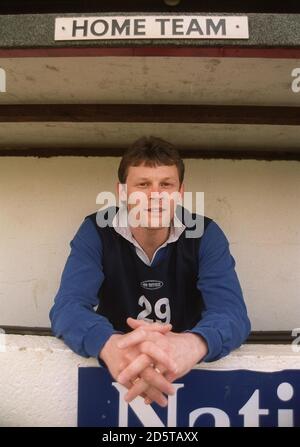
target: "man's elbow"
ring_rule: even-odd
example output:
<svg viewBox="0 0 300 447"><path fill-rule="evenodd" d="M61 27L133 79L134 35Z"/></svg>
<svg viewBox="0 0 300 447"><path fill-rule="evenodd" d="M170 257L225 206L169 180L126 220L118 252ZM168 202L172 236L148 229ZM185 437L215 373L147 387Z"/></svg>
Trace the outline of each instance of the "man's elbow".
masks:
<svg viewBox="0 0 300 447"><path fill-rule="evenodd" d="M60 330L59 329L58 320L58 316L57 307L55 303L50 310L49 315L50 322L51 326L51 330L54 336L58 337L59 339L62 335Z"/></svg>
<svg viewBox="0 0 300 447"><path fill-rule="evenodd" d="M244 336L243 343L247 339L251 331L251 324L250 320L247 315L245 315L244 322Z"/></svg>
<svg viewBox="0 0 300 447"><path fill-rule="evenodd" d="M237 341L237 345L236 348L240 347L247 339L251 331L251 323L247 315L247 313L239 322L237 325L238 333Z"/></svg>

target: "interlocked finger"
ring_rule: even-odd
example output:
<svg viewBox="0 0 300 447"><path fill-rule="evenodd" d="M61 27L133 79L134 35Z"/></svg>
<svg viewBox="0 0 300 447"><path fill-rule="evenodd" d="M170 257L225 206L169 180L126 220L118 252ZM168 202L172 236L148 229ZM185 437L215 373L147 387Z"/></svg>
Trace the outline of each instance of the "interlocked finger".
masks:
<svg viewBox="0 0 300 447"><path fill-rule="evenodd" d="M125 396L125 401L130 402L138 396L144 397L145 402L149 403L153 402L153 401L162 406L166 406L168 401L164 395L158 390L152 387L146 382L141 378L136 378L133 385L128 387L128 391Z"/></svg>
<svg viewBox="0 0 300 447"><path fill-rule="evenodd" d="M167 353L150 342L146 342L141 345L140 349L142 353L131 362L119 375L117 379L119 383L124 383L132 380L138 376L141 376L143 371L149 366L153 363L153 360L158 364L162 365L164 371L167 370L171 372L176 372L177 366L173 360Z"/></svg>

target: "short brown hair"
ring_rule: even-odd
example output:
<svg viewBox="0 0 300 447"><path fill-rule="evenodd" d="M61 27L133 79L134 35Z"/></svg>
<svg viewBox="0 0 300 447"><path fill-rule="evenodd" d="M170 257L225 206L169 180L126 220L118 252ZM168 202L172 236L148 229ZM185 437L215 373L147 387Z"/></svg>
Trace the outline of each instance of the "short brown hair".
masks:
<svg viewBox="0 0 300 447"><path fill-rule="evenodd" d="M118 176L120 183L126 183L126 179L128 174L128 168L131 166L139 166L143 164L146 166L153 167L160 165L176 165L178 173L180 184L182 184L184 176L184 171L185 169L184 164L177 149L170 143L160 138L149 136L151 137L143 137L134 142L127 150L122 157L118 170Z"/></svg>

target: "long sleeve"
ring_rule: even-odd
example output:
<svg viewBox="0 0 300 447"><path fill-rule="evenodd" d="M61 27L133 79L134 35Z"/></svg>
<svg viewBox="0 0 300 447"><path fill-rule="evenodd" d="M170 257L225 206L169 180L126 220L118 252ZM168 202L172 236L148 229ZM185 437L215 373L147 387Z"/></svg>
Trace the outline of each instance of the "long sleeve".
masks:
<svg viewBox="0 0 300 447"><path fill-rule="evenodd" d="M104 317L96 313L94 308L98 303L98 299L97 295L104 278L102 267L102 243L96 229L90 219L85 219L70 244L71 250L62 274L60 286L56 295L54 304L50 312L50 318L54 335L63 339L66 344L75 352L85 357L97 357L101 349L110 336L115 332L110 322Z"/></svg>
<svg viewBox="0 0 300 447"><path fill-rule="evenodd" d="M206 341L208 345L208 353L203 360L207 362L216 360L226 355L231 351L239 347L246 339L250 331L250 324L241 288L235 269L235 263L234 259L230 253L228 240L217 224L212 220L207 227L202 237L199 252L199 267L197 287L201 291L205 306L205 309L202 314L202 319L189 331L201 335Z"/></svg>

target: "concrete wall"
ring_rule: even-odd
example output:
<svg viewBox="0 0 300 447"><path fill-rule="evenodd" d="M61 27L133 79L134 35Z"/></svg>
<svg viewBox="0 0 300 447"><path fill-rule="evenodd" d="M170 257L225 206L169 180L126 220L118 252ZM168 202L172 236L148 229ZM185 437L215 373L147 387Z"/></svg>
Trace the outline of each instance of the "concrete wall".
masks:
<svg viewBox="0 0 300 447"><path fill-rule="evenodd" d="M36 158L32 157L1 157L0 162L0 325L49 326L48 313L59 284L60 276L69 252L69 243L85 216L97 210L96 195L103 190L114 190L119 158L73 157ZM254 330L290 330L300 326L299 292L300 288L300 163L295 161L213 160L186 160L187 175L186 191L204 191L206 203L205 213L216 220L231 241L231 249L237 263L237 269L244 292Z"/></svg>
<svg viewBox="0 0 300 447"><path fill-rule="evenodd" d="M5 352L0 352L0 427L32 426L36 427L45 426L60 426L64 427L77 425L77 407L78 367L98 366L96 359L85 359L71 352L60 340L50 337L6 335L5 340ZM300 358L299 353L293 353L291 346L275 345L244 345L239 350L233 351L230 355L219 361L208 364L202 364L198 367L203 369L226 370L243 369L261 371L275 371L287 369L300 369Z"/></svg>

